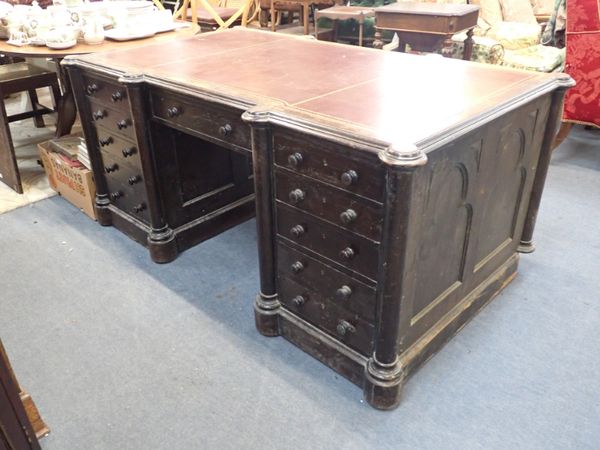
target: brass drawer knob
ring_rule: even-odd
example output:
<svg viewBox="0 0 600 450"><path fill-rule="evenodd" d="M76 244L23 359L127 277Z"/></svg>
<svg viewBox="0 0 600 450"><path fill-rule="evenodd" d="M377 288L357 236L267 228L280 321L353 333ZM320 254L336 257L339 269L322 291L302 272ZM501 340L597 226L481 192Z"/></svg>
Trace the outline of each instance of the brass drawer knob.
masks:
<svg viewBox="0 0 600 450"><path fill-rule="evenodd" d="M349 299L352 294L352 288L346 285L343 285L343 286L336 290L336 298L341 301L344 301Z"/></svg>
<svg viewBox="0 0 600 450"><path fill-rule="evenodd" d="M127 128L128 126L129 125L127 120L125 119L123 119L117 122L117 126L119 130Z"/></svg>
<svg viewBox="0 0 600 450"><path fill-rule="evenodd" d="M295 189L289 192L289 199L292 204L296 204L305 199L305 193L303 190L299 189Z"/></svg>
<svg viewBox="0 0 600 450"><path fill-rule="evenodd" d="M105 165L105 169L106 173L109 173L117 171L119 167L118 164L114 163L113 164L106 166Z"/></svg>
<svg viewBox="0 0 600 450"><path fill-rule="evenodd" d="M292 166L293 167L298 167L303 161L303 156L300 152L295 152L288 157L288 164Z"/></svg>
<svg viewBox="0 0 600 450"><path fill-rule="evenodd" d="M96 83L92 83L87 86L85 90L87 95L90 96L94 94L94 93L98 91L98 86Z"/></svg>
<svg viewBox="0 0 600 450"><path fill-rule="evenodd" d="M304 269L304 264L300 261L296 261L291 265L291 269L293 273L297 273L295 274L302 272Z"/></svg>
<svg viewBox="0 0 600 450"><path fill-rule="evenodd" d="M358 216L356 212L352 209L347 209L347 210L341 213L340 215L340 219L343 223L347 225L350 224L356 220Z"/></svg>
<svg viewBox="0 0 600 450"><path fill-rule="evenodd" d="M146 205L144 203L140 203L140 204L134 206L132 209L134 213L139 213L145 210L146 209Z"/></svg>
<svg viewBox="0 0 600 450"><path fill-rule="evenodd" d="M358 181L358 175L356 171L352 170L347 170L349 171L344 172L340 177L341 182L346 186L350 186L354 184Z"/></svg>
<svg viewBox="0 0 600 450"><path fill-rule="evenodd" d="M349 260L353 259L355 255L355 251L350 247L345 247L340 253L340 257L341 257L344 259Z"/></svg>
<svg viewBox="0 0 600 450"><path fill-rule="evenodd" d="M141 180L141 177L139 175L135 175L128 178L128 183L131 185L133 185L137 183Z"/></svg>
<svg viewBox="0 0 600 450"><path fill-rule="evenodd" d="M97 111L92 113L92 117L94 121L96 121L106 117L107 114L105 110L99 110Z"/></svg>
<svg viewBox="0 0 600 450"><path fill-rule="evenodd" d="M298 307L302 306L305 302L305 298L303 296L299 295L292 299L292 303Z"/></svg>
<svg viewBox="0 0 600 450"><path fill-rule="evenodd" d="M105 147L103 146L107 146L113 143L113 138L109 136L109 137L104 139L100 139L99 142L100 146Z"/></svg>
<svg viewBox="0 0 600 450"><path fill-rule="evenodd" d="M123 99L123 95L121 91L115 91L111 96L112 101L115 102L119 101Z"/></svg>
<svg viewBox="0 0 600 450"><path fill-rule="evenodd" d="M136 148L134 147L129 147L122 150L122 153L124 157L129 157L135 154L136 152Z"/></svg>
<svg viewBox="0 0 600 450"><path fill-rule="evenodd" d="M290 229L290 233L293 237L298 238L304 234L306 230L305 230L304 226L300 225L296 225Z"/></svg>
<svg viewBox="0 0 600 450"><path fill-rule="evenodd" d="M182 112L181 108L175 106L167 109L167 115L169 118L173 118L179 116Z"/></svg>
<svg viewBox="0 0 600 450"><path fill-rule="evenodd" d="M348 322L344 320L341 320L338 324L336 328L337 333L342 337L347 335L347 333L355 333L356 329L353 325Z"/></svg>
<svg viewBox="0 0 600 450"><path fill-rule="evenodd" d="M228 136L232 132L232 128L230 124L226 124L224 125L219 127L219 134L224 137Z"/></svg>
<svg viewBox="0 0 600 450"><path fill-rule="evenodd" d="M116 191L109 194L111 199L114 201L123 196L123 195L120 191Z"/></svg>

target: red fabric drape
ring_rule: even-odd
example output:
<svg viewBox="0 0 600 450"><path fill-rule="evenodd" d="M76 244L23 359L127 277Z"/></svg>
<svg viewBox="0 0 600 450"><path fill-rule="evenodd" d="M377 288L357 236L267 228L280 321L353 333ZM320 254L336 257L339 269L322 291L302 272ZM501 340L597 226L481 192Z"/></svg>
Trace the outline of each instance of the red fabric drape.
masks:
<svg viewBox="0 0 600 450"><path fill-rule="evenodd" d="M600 126L600 0L567 0L566 51L566 63L565 70L578 83L566 93L563 120L574 122Z"/></svg>

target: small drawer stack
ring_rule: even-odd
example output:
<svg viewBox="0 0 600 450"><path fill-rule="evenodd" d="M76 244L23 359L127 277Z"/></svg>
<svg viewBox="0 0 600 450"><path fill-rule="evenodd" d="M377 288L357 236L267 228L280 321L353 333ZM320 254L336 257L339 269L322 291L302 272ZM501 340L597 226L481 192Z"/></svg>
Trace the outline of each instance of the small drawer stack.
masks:
<svg viewBox="0 0 600 450"><path fill-rule="evenodd" d="M123 86L103 78L85 75L84 79L85 93L87 97L93 123L98 141L97 143L101 155L104 175L108 190L108 196L112 204L125 213L148 225L150 221L147 196L136 138L126 90Z"/></svg>
<svg viewBox="0 0 600 450"><path fill-rule="evenodd" d="M277 276L279 299L286 308L323 331L363 354L369 355L373 346L375 319L375 299L379 245L382 233L384 176L383 168L375 162L347 157L351 150L331 143L318 144L288 134L284 136L274 133L274 148L278 270Z"/></svg>

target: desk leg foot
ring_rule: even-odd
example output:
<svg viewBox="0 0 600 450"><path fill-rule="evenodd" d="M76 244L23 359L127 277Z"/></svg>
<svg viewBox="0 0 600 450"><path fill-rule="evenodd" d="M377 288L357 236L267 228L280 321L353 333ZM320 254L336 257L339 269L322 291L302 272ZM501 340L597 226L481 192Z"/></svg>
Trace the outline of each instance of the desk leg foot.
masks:
<svg viewBox="0 0 600 450"><path fill-rule="evenodd" d="M451 40L452 39L447 38L443 41L441 53L443 57L451 58L453 53L452 46L453 48L453 44Z"/></svg>
<svg viewBox="0 0 600 450"><path fill-rule="evenodd" d="M272 337L280 335L279 326L279 315L280 303L277 294L271 295L267 295L260 293L256 298L254 307L256 328L262 335Z"/></svg>
<svg viewBox="0 0 600 450"><path fill-rule="evenodd" d="M373 48L378 49L382 49L383 47L382 34L380 29L376 28L375 29L375 33L374 37Z"/></svg>
<svg viewBox="0 0 600 450"><path fill-rule="evenodd" d="M518 253L525 253L525 254L534 252L535 250L535 246L533 242L534 241L521 241L517 249Z"/></svg>
<svg viewBox="0 0 600 450"><path fill-rule="evenodd" d="M107 195L96 195L95 206L96 217L99 224L103 226L112 226L112 217L111 213L109 209L110 202Z"/></svg>
<svg viewBox="0 0 600 450"><path fill-rule="evenodd" d="M365 400L376 409L389 410L396 408L400 403L403 384L405 379L404 372L398 361L390 365L386 365L379 363L373 356L368 362L365 371L365 376L363 392Z"/></svg>
<svg viewBox="0 0 600 450"><path fill-rule="evenodd" d="M175 238L175 235L172 229L165 227L165 228L158 230L153 229L148 236L148 248L152 260L156 263L167 263L173 261L178 255L178 251Z"/></svg>

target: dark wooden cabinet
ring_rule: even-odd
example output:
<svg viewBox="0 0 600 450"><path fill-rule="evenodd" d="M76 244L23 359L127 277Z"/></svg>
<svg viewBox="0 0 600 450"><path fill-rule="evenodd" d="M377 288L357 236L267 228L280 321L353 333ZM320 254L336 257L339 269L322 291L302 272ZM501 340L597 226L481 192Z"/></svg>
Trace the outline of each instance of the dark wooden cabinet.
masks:
<svg viewBox="0 0 600 450"><path fill-rule="evenodd" d="M515 277L520 252L532 251L532 236L564 94L573 81L564 74L549 75L457 61L384 52L248 30L236 29L184 40L172 51L158 47L67 59L77 91L86 92L85 81L100 71L112 74L125 89L135 133L127 136L118 125L105 128L115 139L96 152L95 167L101 167L106 151L112 156L109 164L121 165L111 146L126 141L138 147L150 214L150 243L171 232L183 237L183 231L228 209L236 215L211 229L214 234L237 221L254 184L261 288L255 302L256 328L267 337L281 335L360 386L369 404L385 410L398 406L403 382ZM119 217L101 181L97 203ZM95 144L95 131L104 125L96 124L85 129L89 144ZM198 241L198 233L185 240L188 246ZM81 106L86 107L86 96L79 95Z"/></svg>

